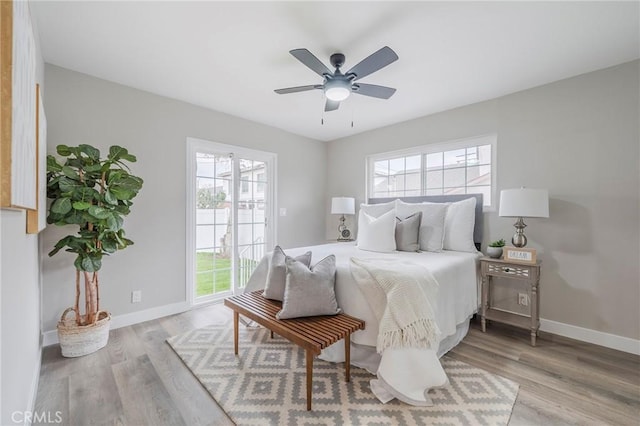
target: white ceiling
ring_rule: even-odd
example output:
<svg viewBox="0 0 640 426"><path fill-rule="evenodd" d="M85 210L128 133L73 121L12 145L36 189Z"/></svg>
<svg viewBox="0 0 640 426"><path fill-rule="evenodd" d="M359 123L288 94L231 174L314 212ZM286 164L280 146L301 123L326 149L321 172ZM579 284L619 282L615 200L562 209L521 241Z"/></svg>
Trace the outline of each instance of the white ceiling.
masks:
<svg viewBox="0 0 640 426"><path fill-rule="evenodd" d="M639 2L629 2L245 2L32 2L32 11L36 18L45 61L115 82L259 122L319 140L330 140L488 99L639 58ZM396 94L387 101L352 94L337 111L323 114L324 99L321 90L280 96L272 91L278 88L321 83L321 78L287 53L293 48L307 48L329 67L329 56L337 51L346 54L345 71L386 44L396 52L400 60L360 81L397 88Z"/></svg>

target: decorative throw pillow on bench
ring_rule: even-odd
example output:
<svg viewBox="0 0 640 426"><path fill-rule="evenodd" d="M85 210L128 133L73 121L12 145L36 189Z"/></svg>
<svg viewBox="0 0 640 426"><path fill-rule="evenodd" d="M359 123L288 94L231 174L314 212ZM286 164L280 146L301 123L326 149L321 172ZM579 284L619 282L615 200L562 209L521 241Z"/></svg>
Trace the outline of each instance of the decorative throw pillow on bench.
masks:
<svg viewBox="0 0 640 426"><path fill-rule="evenodd" d="M290 319L294 318L324 315L336 315L342 311L338 306L335 294L335 284L336 262L334 254L319 261L312 269L306 264L290 257L286 257L286 284L282 309L276 315L276 319Z"/></svg>
<svg viewBox="0 0 640 426"><path fill-rule="evenodd" d="M284 297L286 281L286 276L287 272L285 263L286 255L280 246L276 246L273 251L269 264L269 269L267 275L263 297L274 300L283 301ZM312 254L310 251L294 258L309 268Z"/></svg>

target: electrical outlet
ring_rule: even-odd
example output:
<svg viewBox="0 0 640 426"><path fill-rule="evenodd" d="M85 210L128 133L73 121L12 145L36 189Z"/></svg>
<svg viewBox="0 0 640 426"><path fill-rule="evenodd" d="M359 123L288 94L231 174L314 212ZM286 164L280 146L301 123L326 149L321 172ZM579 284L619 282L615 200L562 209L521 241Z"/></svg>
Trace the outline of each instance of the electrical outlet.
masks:
<svg viewBox="0 0 640 426"><path fill-rule="evenodd" d="M140 303L141 301L141 290L136 290L131 292L131 303Z"/></svg>
<svg viewBox="0 0 640 426"><path fill-rule="evenodd" d="M529 299L527 294L525 293L518 293L518 304L524 306L528 306L529 304Z"/></svg>

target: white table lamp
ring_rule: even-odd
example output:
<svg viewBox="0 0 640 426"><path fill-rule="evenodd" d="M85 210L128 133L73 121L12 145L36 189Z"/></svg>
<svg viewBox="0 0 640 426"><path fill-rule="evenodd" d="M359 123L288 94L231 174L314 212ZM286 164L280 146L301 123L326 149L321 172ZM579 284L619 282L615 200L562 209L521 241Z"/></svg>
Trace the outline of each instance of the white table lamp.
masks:
<svg viewBox="0 0 640 426"><path fill-rule="evenodd" d="M549 218L548 190L521 188L519 189L509 189L501 191L500 196L499 216L504 217L517 217L518 219L514 225L516 232L512 239L512 244L516 247L524 247L527 243L527 239L523 232L526 226L523 220L524 217L536 217Z"/></svg>
<svg viewBox="0 0 640 426"><path fill-rule="evenodd" d="M338 241L351 240L351 234L350 230L346 228L345 221L345 215L351 215L355 214L355 199L351 197L333 197L331 205L331 214L341 214L340 223L338 227L339 234Z"/></svg>

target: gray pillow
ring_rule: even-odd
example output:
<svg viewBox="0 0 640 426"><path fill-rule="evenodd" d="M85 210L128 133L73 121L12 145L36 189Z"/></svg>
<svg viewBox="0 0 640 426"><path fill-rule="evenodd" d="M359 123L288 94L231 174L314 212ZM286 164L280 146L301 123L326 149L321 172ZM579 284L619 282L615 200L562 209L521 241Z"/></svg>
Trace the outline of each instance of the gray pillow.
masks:
<svg viewBox="0 0 640 426"><path fill-rule="evenodd" d="M395 232L396 246L398 251L403 251L416 252L420 251L419 236L422 212L417 212L404 219L396 218L396 225Z"/></svg>
<svg viewBox="0 0 640 426"><path fill-rule="evenodd" d="M284 297L286 281L286 272L287 274L285 259L287 257L280 246L276 246L274 249L271 257L264 290L263 295L266 298L281 301L283 301ZM294 258L307 267L310 265L312 253L310 251Z"/></svg>
<svg viewBox="0 0 640 426"><path fill-rule="evenodd" d="M281 310L276 315L276 319L288 319L302 317L339 314L341 310L338 306L335 294L335 284L336 262L334 255L330 255L320 261L311 269L306 265L290 257L286 258L287 271L285 292Z"/></svg>

